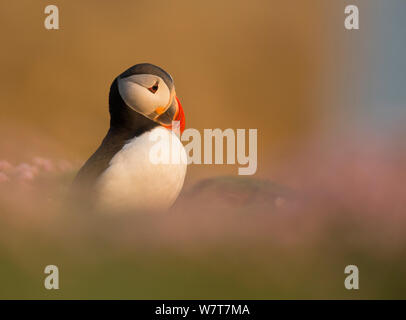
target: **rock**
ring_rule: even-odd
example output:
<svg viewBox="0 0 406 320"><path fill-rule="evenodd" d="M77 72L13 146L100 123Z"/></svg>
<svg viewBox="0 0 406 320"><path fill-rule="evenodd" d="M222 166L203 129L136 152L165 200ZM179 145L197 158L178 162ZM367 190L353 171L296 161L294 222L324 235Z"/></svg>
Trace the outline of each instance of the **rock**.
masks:
<svg viewBox="0 0 406 320"><path fill-rule="evenodd" d="M200 181L188 190L184 192L181 198L180 202L194 203L199 206L244 207L251 207L256 206L278 208L285 206L288 201L292 198L293 192L288 188L268 180L264 180L250 177L240 176L224 176L222 177L210 178Z"/></svg>

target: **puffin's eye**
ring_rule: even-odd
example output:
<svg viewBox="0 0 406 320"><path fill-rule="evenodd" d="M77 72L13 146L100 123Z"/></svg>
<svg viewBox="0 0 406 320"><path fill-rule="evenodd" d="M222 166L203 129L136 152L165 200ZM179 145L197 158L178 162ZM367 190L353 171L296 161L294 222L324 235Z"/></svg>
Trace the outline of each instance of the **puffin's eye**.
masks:
<svg viewBox="0 0 406 320"><path fill-rule="evenodd" d="M155 94L159 87L158 86L158 80L152 87L148 88L148 90Z"/></svg>

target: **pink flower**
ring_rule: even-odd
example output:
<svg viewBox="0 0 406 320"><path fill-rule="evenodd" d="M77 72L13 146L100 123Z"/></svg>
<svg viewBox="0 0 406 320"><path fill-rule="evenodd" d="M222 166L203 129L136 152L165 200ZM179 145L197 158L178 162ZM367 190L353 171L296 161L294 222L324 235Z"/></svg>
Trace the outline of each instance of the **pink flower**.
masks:
<svg viewBox="0 0 406 320"><path fill-rule="evenodd" d="M0 183L8 182L10 180L9 178L5 173L1 172L0 173Z"/></svg>
<svg viewBox="0 0 406 320"><path fill-rule="evenodd" d="M7 172L11 171L13 167L8 161L4 160L0 160L0 172Z"/></svg>
<svg viewBox="0 0 406 320"><path fill-rule="evenodd" d="M51 160L39 157L35 157L32 162L33 162L34 165L43 170L47 172L51 172L55 171L55 168Z"/></svg>
<svg viewBox="0 0 406 320"><path fill-rule="evenodd" d="M36 175L37 175L39 171L38 168L32 165L25 163L21 163L23 164L18 165L15 169L17 177L20 180L33 180Z"/></svg>

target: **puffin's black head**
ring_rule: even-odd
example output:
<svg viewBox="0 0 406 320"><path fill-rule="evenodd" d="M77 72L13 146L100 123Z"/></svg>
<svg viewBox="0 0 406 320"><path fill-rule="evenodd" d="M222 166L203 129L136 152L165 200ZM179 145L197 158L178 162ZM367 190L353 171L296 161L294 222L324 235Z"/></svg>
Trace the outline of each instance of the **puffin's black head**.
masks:
<svg viewBox="0 0 406 320"><path fill-rule="evenodd" d="M180 121L180 128L183 132L185 121L183 110L181 105L176 95L174 83L172 77L165 71L157 66L146 63L138 64L128 69L118 76L113 82L110 89L109 102L109 107L111 119L110 124L112 128L123 128L141 132L149 130L159 125L163 126L170 129L173 121Z"/></svg>

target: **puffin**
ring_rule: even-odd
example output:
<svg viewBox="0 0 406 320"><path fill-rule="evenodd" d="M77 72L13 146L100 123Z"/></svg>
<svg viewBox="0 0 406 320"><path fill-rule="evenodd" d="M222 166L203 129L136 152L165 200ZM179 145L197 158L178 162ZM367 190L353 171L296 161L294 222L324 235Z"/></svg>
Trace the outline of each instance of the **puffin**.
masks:
<svg viewBox="0 0 406 320"><path fill-rule="evenodd" d="M186 153L179 137L185 127L185 117L183 109L175 91L174 81L170 74L158 66L148 63L140 63L129 68L115 78L110 86L109 99L110 127L100 145L85 163L78 172L73 182L73 192L94 209L111 212L133 212L156 211L169 209L177 198L183 186L187 168ZM154 148L157 155L162 157L157 160L152 156ZM158 161L160 159L179 159L179 161Z"/></svg>

